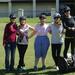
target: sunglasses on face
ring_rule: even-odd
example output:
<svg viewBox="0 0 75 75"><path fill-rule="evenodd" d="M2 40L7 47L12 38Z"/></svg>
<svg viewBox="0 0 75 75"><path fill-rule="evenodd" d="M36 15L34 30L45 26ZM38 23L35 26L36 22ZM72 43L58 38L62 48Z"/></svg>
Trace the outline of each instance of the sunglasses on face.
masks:
<svg viewBox="0 0 75 75"><path fill-rule="evenodd" d="M66 10L65 13L70 11L71 10Z"/></svg>
<svg viewBox="0 0 75 75"><path fill-rule="evenodd" d="M54 19L56 19L60 18L61 20L61 17L54 17Z"/></svg>

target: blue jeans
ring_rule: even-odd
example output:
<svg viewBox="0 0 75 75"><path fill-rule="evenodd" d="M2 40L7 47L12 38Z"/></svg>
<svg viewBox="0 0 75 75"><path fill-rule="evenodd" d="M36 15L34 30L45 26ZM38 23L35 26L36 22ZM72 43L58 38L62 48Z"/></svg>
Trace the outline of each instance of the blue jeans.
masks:
<svg viewBox="0 0 75 75"><path fill-rule="evenodd" d="M16 42L12 43L13 42L7 42L5 48L5 67L6 69L9 68L11 69L14 68L14 62L15 54L16 46Z"/></svg>

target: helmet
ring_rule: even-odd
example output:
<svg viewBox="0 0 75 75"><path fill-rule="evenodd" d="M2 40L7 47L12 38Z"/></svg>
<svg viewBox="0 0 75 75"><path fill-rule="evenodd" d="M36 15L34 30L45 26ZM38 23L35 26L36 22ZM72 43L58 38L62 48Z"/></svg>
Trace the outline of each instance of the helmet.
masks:
<svg viewBox="0 0 75 75"><path fill-rule="evenodd" d="M54 19L57 18L61 18L61 15L59 13L55 13L54 15Z"/></svg>
<svg viewBox="0 0 75 75"><path fill-rule="evenodd" d="M46 19L46 15L42 14L39 16L39 19Z"/></svg>
<svg viewBox="0 0 75 75"><path fill-rule="evenodd" d="M70 11L71 10L70 7L66 6L64 8L64 12Z"/></svg>
<svg viewBox="0 0 75 75"><path fill-rule="evenodd" d="M24 20L26 20L26 17L22 16L19 18L19 21Z"/></svg>
<svg viewBox="0 0 75 75"><path fill-rule="evenodd" d="M16 19L16 15L14 14L10 14L9 18L14 19Z"/></svg>

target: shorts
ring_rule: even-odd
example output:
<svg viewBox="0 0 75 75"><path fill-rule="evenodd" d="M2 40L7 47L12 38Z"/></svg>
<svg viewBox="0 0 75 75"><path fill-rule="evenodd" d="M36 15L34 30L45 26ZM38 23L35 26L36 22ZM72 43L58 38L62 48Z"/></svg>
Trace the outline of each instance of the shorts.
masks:
<svg viewBox="0 0 75 75"><path fill-rule="evenodd" d="M47 36L37 36L34 43L35 55L36 58L45 57L46 57L48 49L50 44L49 39Z"/></svg>

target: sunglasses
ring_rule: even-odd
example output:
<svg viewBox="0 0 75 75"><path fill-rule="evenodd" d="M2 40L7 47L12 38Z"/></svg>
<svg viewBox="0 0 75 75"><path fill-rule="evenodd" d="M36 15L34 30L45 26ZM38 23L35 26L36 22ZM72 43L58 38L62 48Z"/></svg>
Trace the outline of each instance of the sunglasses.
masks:
<svg viewBox="0 0 75 75"><path fill-rule="evenodd" d="M64 12L69 12L71 10L67 10Z"/></svg>
<svg viewBox="0 0 75 75"><path fill-rule="evenodd" d="M56 19L60 18L61 20L61 17L54 17L54 19Z"/></svg>

